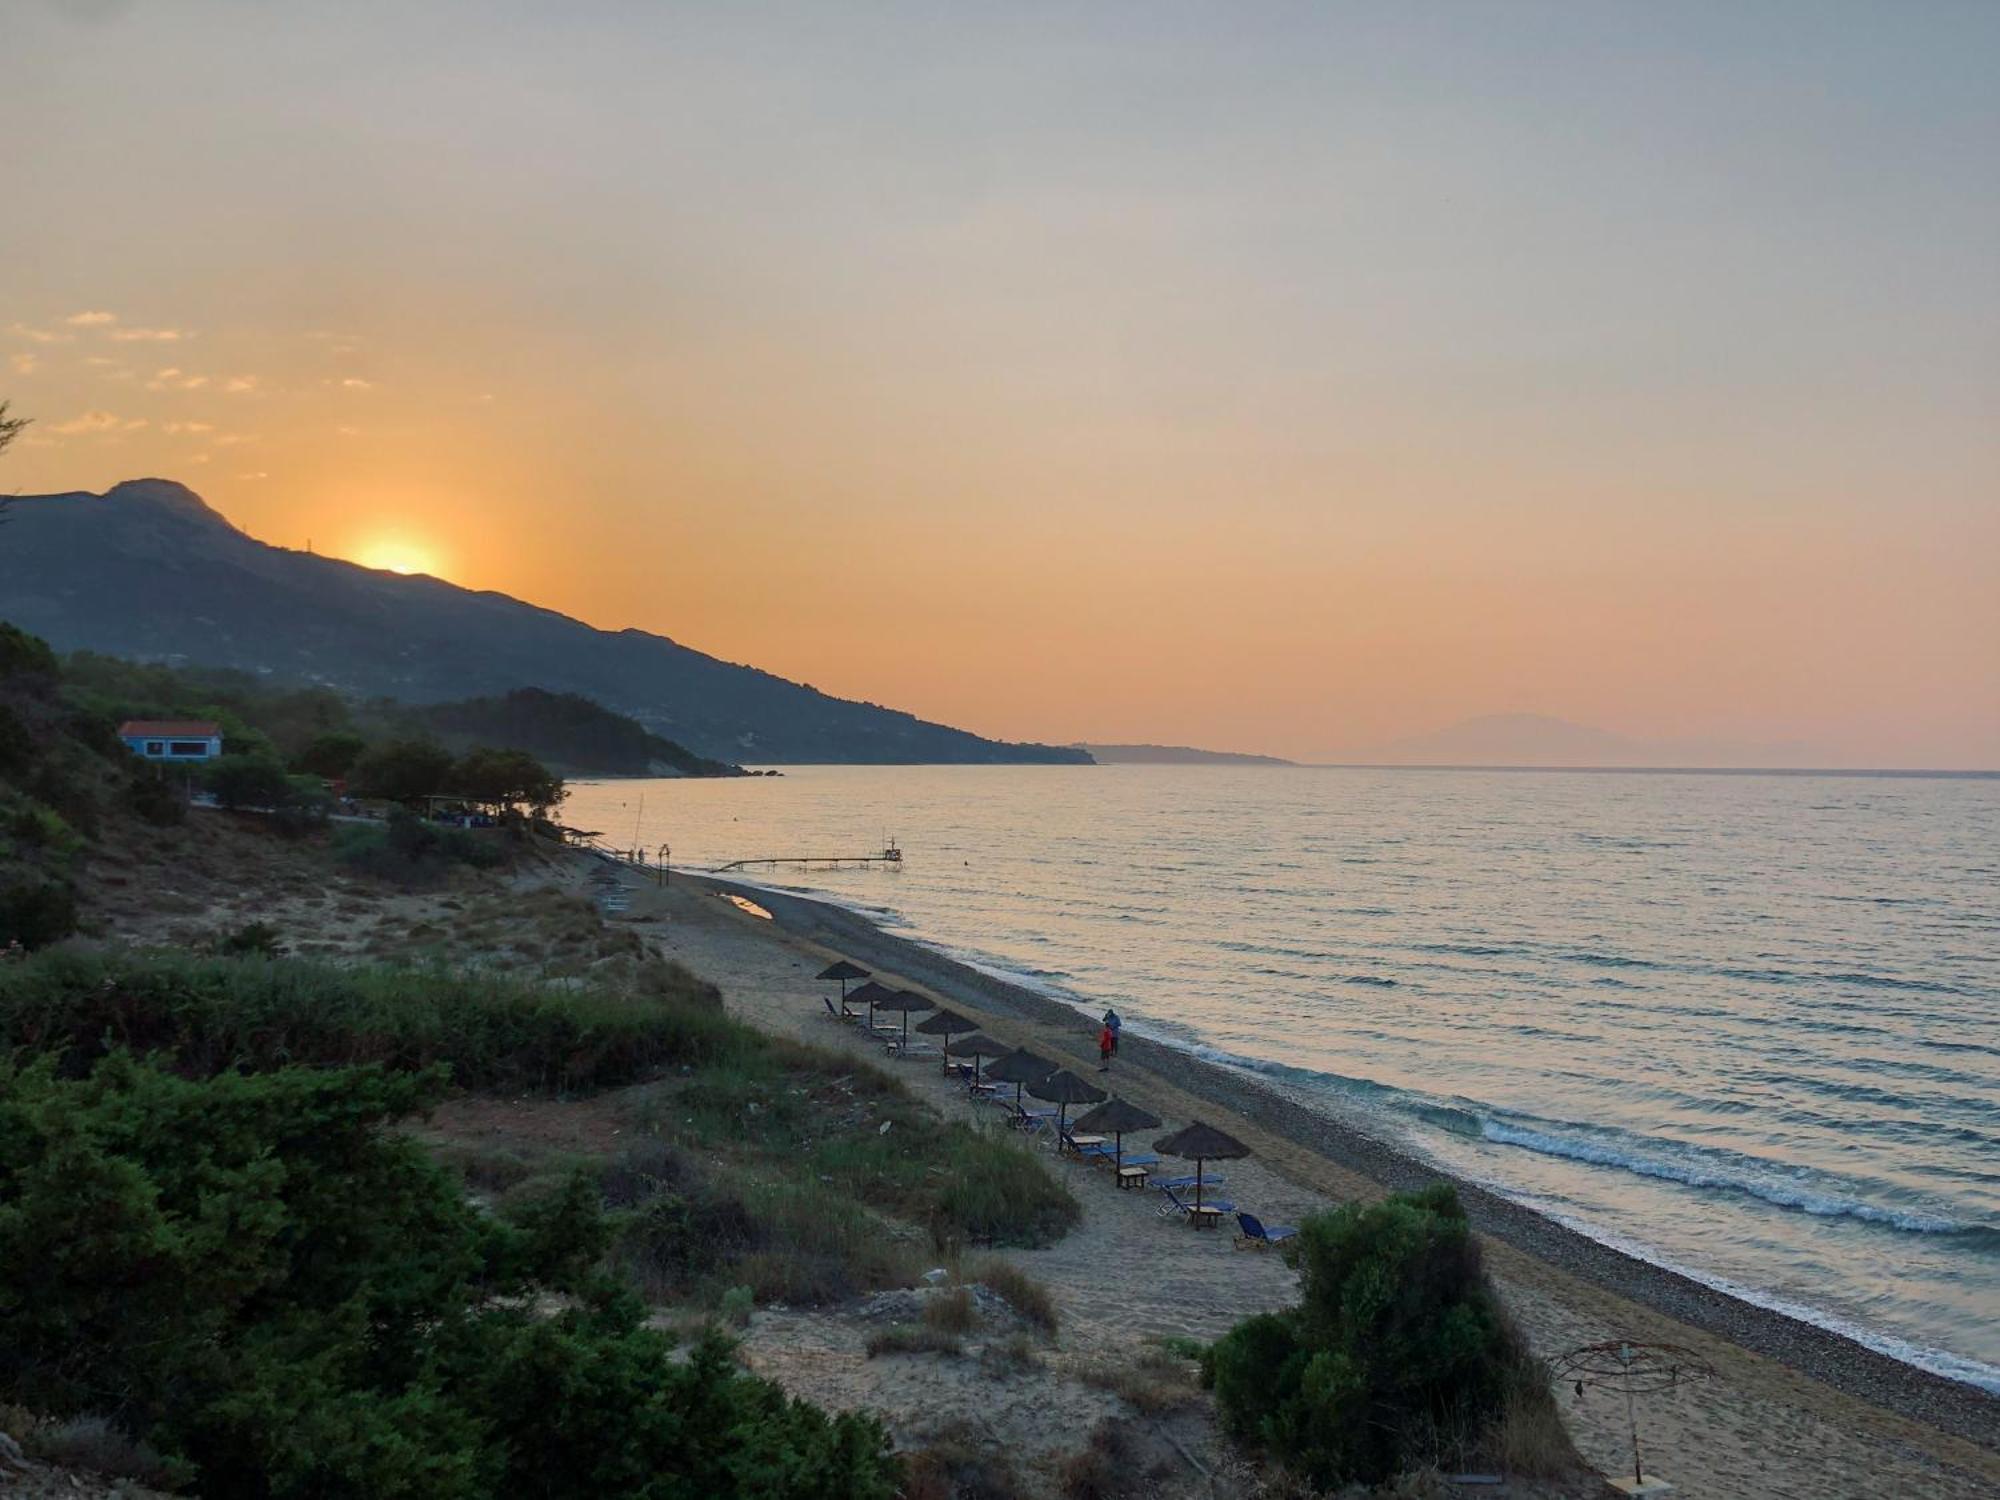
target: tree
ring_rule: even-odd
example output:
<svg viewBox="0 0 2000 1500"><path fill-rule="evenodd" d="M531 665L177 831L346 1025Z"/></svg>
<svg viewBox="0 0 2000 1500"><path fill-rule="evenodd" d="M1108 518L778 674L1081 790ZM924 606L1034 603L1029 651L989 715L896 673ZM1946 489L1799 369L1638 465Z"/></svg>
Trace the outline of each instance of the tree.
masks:
<svg viewBox="0 0 2000 1500"><path fill-rule="evenodd" d="M331 779L346 778L366 751L368 742L361 736L351 732L337 731L316 736L295 759L294 766L298 771Z"/></svg>
<svg viewBox="0 0 2000 1500"><path fill-rule="evenodd" d="M1375 1485L1419 1464L1449 1460L1455 1445L1476 1439L1502 1406L1511 1373L1527 1359L1483 1273L1477 1245L1452 1188L1440 1186L1370 1205L1351 1204L1303 1220L1292 1256L1301 1273L1301 1305L1288 1312L1259 1315L1239 1324L1212 1348L1204 1365L1225 1427L1235 1436L1259 1444L1318 1487L1334 1488L1352 1481Z"/></svg>
<svg viewBox="0 0 2000 1500"><path fill-rule="evenodd" d="M10 403L6 401L0 401L0 453L4 452L32 419L24 418L10 418L8 414Z"/></svg>
<svg viewBox="0 0 2000 1500"><path fill-rule="evenodd" d="M204 777L207 787L225 809L252 808L281 809L289 803L293 790L283 763L262 755L225 754L209 764Z"/></svg>
<svg viewBox="0 0 2000 1500"><path fill-rule="evenodd" d="M497 811L509 811L525 806L540 816L562 800L566 793L563 781L526 752L482 747L472 750L453 767L454 790Z"/></svg>
<svg viewBox="0 0 2000 1500"><path fill-rule="evenodd" d="M448 784L455 766L450 752L434 742L423 740L399 740L366 753L354 764L351 779L356 794L410 804L453 789Z"/></svg>

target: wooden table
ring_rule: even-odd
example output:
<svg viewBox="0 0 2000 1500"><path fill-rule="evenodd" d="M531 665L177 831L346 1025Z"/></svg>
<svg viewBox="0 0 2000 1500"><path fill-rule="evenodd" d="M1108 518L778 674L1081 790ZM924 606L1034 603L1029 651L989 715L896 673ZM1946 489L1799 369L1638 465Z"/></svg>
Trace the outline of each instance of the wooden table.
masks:
<svg viewBox="0 0 2000 1500"><path fill-rule="evenodd" d="M1117 1169L1117 1185L1121 1190L1145 1187L1148 1179L1148 1169L1141 1166L1122 1166Z"/></svg>
<svg viewBox="0 0 2000 1500"><path fill-rule="evenodd" d="M1192 1207L1189 1212L1191 1222L1196 1230L1216 1228L1224 1216L1223 1211L1212 1206L1204 1204L1199 1206Z"/></svg>
<svg viewBox="0 0 2000 1500"><path fill-rule="evenodd" d="M1105 1144L1108 1138L1101 1135L1079 1135L1071 1134L1068 1139L1068 1148L1073 1149L1080 1157L1083 1153L1083 1148Z"/></svg>

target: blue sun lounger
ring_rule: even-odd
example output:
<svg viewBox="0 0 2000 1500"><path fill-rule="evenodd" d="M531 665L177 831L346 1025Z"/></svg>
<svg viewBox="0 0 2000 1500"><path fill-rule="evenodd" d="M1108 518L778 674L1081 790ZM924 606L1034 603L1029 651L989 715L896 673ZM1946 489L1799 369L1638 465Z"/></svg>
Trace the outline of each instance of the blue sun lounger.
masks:
<svg viewBox="0 0 2000 1500"><path fill-rule="evenodd" d="M1158 1211L1160 1218L1193 1218L1194 1203L1181 1199L1176 1189L1168 1188L1163 1191L1166 1202ZM1219 1214L1235 1213L1234 1203L1227 1200L1211 1199L1204 1196L1201 1205L1204 1210Z"/></svg>
<svg viewBox="0 0 2000 1500"><path fill-rule="evenodd" d="M1238 1248L1272 1248L1296 1236L1298 1231L1295 1227L1280 1225L1265 1225L1252 1214L1238 1211L1237 1216L1241 1232L1237 1235L1236 1244Z"/></svg>

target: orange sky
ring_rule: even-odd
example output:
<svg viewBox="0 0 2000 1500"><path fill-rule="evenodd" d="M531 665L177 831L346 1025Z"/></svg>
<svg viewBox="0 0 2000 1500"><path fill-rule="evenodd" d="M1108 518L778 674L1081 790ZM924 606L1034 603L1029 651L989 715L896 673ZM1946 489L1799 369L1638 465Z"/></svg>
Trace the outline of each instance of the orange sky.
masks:
<svg viewBox="0 0 2000 1500"><path fill-rule="evenodd" d="M636 625L821 686L1010 738L1180 741L1303 756L1350 752L1477 713L1540 711L1643 737L1801 743L1828 763L2000 765L2000 211L1991 183L2000 13L1965 7L1575 8L1372 7L966 12L877 7L835 26L817 7L741 17L629 7L356 3L336 20L223 3L29 6L0 65L0 132L26 149L0 163L0 394L37 422L0 472L16 490L95 489L145 473L183 479L255 536L509 592L609 627Z"/></svg>

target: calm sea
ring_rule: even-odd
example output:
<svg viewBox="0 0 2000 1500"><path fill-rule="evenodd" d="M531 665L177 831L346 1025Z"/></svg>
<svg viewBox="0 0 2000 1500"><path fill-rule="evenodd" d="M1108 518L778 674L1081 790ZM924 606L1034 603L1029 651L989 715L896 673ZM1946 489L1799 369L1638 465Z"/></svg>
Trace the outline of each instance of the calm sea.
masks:
<svg viewBox="0 0 2000 1500"><path fill-rule="evenodd" d="M1601 1239L1852 1334L1914 1363L2000 1391L2000 780L1873 777L1116 767L1010 768L793 768L781 779L599 783L574 788L569 819L620 846L672 844L674 863L698 868L748 856L863 853L900 839L905 864L836 873L752 872L769 883L823 893L888 925L1094 1011L1113 1003L1133 1026L1278 1079L1349 1121L1413 1147Z"/></svg>

